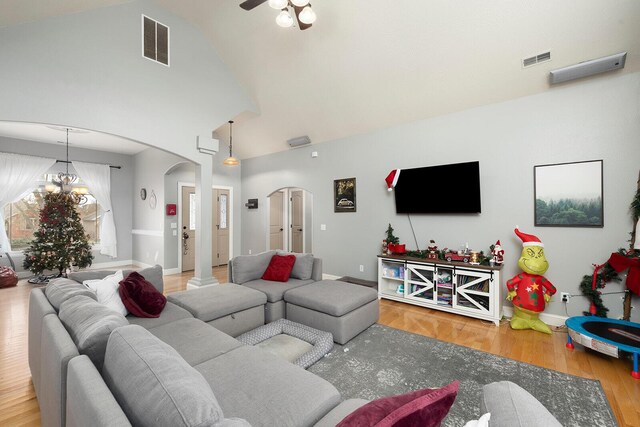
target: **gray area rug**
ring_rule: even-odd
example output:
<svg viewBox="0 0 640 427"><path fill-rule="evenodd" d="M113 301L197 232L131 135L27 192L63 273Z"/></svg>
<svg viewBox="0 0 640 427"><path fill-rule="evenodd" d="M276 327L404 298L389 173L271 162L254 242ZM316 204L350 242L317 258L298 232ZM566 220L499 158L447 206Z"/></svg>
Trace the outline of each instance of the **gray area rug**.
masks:
<svg viewBox="0 0 640 427"><path fill-rule="evenodd" d="M442 426L462 426L468 421L480 417L480 401L482 386L495 381L508 380L518 384L534 396L565 426L618 426L599 381L580 378L472 349L376 324L365 331L344 346L336 344L334 350L308 370L331 382L341 393L344 398L363 398L371 400L379 397L405 393L416 389L441 387L455 380L460 380L460 389L456 400Z"/></svg>

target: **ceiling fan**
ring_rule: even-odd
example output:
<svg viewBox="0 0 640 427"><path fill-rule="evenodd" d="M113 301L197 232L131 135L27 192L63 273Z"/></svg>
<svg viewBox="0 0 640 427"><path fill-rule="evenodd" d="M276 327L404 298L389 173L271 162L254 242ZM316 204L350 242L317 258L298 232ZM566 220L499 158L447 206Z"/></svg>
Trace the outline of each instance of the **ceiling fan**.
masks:
<svg viewBox="0 0 640 427"><path fill-rule="evenodd" d="M289 8L293 9L300 30L305 30L311 27L316 18L316 14L312 9L309 0L246 0L240 4L240 7L248 11L268 1L269 5L273 8L281 11L276 18L276 23L282 27L289 27L293 26L293 19L289 11Z"/></svg>

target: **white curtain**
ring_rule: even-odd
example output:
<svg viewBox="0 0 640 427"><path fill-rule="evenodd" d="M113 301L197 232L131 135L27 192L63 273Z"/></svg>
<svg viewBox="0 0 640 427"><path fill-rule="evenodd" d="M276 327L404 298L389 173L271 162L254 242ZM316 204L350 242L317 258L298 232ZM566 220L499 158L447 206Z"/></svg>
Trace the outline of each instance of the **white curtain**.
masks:
<svg viewBox="0 0 640 427"><path fill-rule="evenodd" d="M55 164L56 160L54 159L7 153L0 153L0 252L7 252L11 251L11 246L5 228L3 213L6 205L20 199L33 190L40 178L44 174Z"/></svg>
<svg viewBox="0 0 640 427"><path fill-rule="evenodd" d="M100 228L100 236L101 254L113 257L117 257L117 245L116 230L111 200L110 181L110 169L109 165L72 161L74 169L87 186L102 208L102 212Z"/></svg>

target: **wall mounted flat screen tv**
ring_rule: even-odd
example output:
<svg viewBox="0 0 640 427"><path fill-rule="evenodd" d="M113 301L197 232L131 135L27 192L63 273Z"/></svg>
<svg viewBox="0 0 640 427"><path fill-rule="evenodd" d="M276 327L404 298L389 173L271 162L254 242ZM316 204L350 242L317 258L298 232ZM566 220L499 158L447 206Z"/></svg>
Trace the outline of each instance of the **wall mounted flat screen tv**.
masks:
<svg viewBox="0 0 640 427"><path fill-rule="evenodd" d="M408 169L402 169L395 188L394 188L396 208L396 212L400 214L481 213L481 203L479 161Z"/></svg>

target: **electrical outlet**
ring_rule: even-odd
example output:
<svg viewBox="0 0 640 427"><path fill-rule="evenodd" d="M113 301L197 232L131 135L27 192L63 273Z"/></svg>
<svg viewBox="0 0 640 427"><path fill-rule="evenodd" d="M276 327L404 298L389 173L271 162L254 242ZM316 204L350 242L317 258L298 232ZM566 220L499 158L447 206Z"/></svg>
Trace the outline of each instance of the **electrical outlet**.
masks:
<svg viewBox="0 0 640 427"><path fill-rule="evenodd" d="M570 298L571 298L571 294L567 292L561 292L561 300L563 303L567 303Z"/></svg>
<svg viewBox="0 0 640 427"><path fill-rule="evenodd" d="M359 271L362 272L364 272L364 266L362 265L359 266Z"/></svg>

